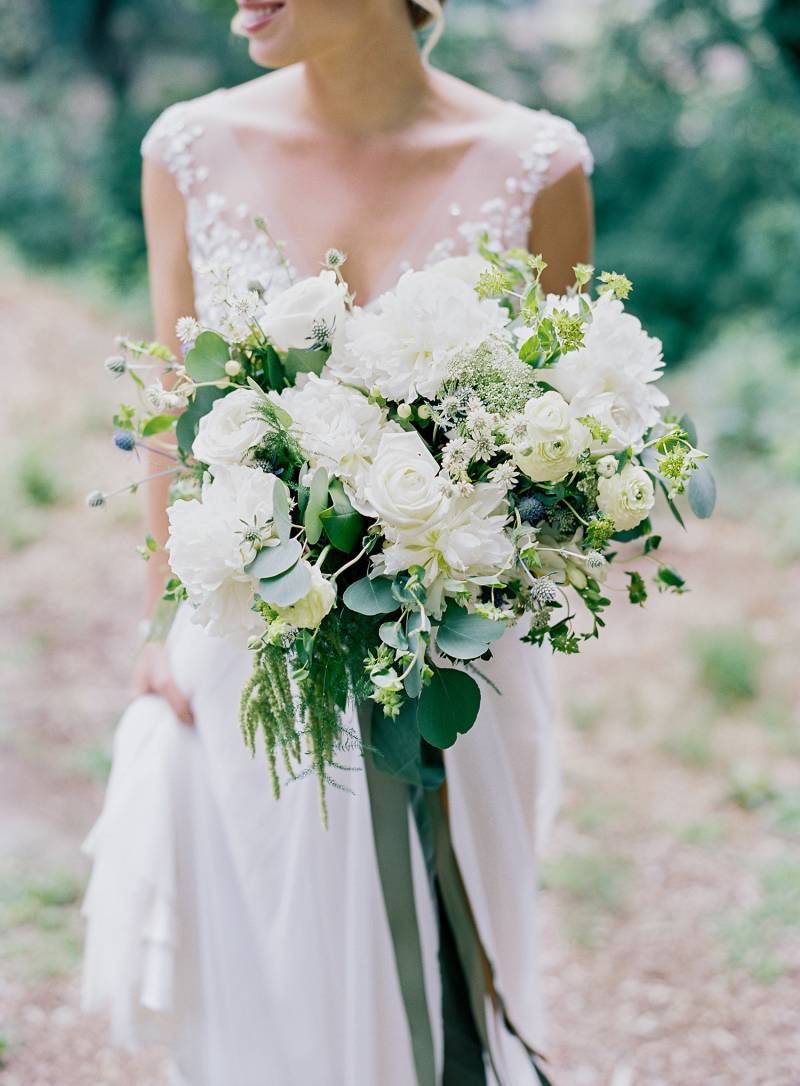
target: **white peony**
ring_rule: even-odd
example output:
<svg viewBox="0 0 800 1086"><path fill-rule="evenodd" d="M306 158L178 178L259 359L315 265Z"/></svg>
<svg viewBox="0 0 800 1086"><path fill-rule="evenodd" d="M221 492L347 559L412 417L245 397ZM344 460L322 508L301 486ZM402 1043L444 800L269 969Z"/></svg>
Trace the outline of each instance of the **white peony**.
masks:
<svg viewBox="0 0 800 1086"><path fill-rule="evenodd" d="M192 446L192 451L195 458L210 465L225 465L240 464L250 450L261 442L268 428L268 422L257 413L259 394L249 389L239 388L225 396L215 400L209 412L200 419L197 435Z"/></svg>
<svg viewBox="0 0 800 1086"><path fill-rule="evenodd" d="M332 608L336 599L336 590L334 584L323 575L317 565L309 566L311 577L311 585L306 595L292 605L282 608L277 608L279 617L288 624L295 627L315 630Z"/></svg>
<svg viewBox="0 0 800 1086"><path fill-rule="evenodd" d="M619 473L609 478L599 477L598 482L598 509L612 519L617 530L624 531L634 528L644 520L654 505L655 497L652 479L645 469L629 461Z"/></svg>
<svg viewBox="0 0 800 1086"><path fill-rule="evenodd" d="M469 253L471 254L446 258L436 262L432 269L437 273L452 276L462 281L474 289L483 271L491 270L492 265L478 253Z"/></svg>
<svg viewBox="0 0 800 1086"><path fill-rule="evenodd" d="M239 465L215 467L213 476L205 475L200 499L178 501L168 509L170 534L167 546L171 568L186 588L189 601L195 609L192 619L213 635L228 637L244 645L249 636L263 632L264 622L251 610L254 599L254 583L244 569L255 557L259 545L274 536L272 521L275 475Z"/></svg>
<svg viewBox="0 0 800 1086"><path fill-rule="evenodd" d="M625 311L621 302L606 293L593 303L593 322L586 326L584 346L563 356L555 366L547 372L547 381L569 401L577 416L593 415L612 432L609 446L623 448L629 445L640 450L644 433L660 418L661 409L668 404L668 398L652 384L661 377L664 362L661 342L646 333L637 318ZM574 299L547 298L548 307L574 308L577 303Z"/></svg>
<svg viewBox="0 0 800 1086"><path fill-rule="evenodd" d="M444 505L446 499L442 480L439 476L439 466L416 431L403 431L383 433L373 464L363 488L363 495L387 530L414 530L433 519Z"/></svg>
<svg viewBox="0 0 800 1086"><path fill-rule="evenodd" d="M341 478L355 506L368 515L373 512L363 500L362 492L384 432L400 429L398 425L387 421L386 412L357 390L346 387L328 378L310 374L295 385L272 397L292 418L292 431L308 456L311 469L323 466Z"/></svg>
<svg viewBox="0 0 800 1086"><path fill-rule="evenodd" d="M558 482L577 467L578 456L590 446L591 435L588 429L576 419L573 409L558 392L548 391L540 397L529 400L522 415L525 431L524 436L513 445L513 457L516 464L533 482Z"/></svg>
<svg viewBox="0 0 800 1086"><path fill-rule="evenodd" d="M474 348L507 325L508 316L495 300L480 300L470 286L455 275L439 273L435 267L426 271L404 273L395 288L378 299L375 310L358 310L348 322L343 342L335 346L327 367L343 382L376 389L388 400L412 402L419 396L431 398L437 393L446 375L450 361L457 354Z"/></svg>
<svg viewBox="0 0 800 1086"><path fill-rule="evenodd" d="M277 350L285 351L291 348L309 348L321 340L334 342L342 333L347 315L345 300L346 286L338 281L334 271L324 270L319 275L300 280L268 303L260 320L261 328Z"/></svg>

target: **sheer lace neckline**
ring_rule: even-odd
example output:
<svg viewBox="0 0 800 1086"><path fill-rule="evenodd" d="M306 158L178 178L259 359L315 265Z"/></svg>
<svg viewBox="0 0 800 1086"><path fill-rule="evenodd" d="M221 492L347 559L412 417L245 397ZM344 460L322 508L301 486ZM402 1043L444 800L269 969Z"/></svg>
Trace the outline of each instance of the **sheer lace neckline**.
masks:
<svg viewBox="0 0 800 1086"><path fill-rule="evenodd" d="M160 162L173 176L185 203L185 228L195 287L195 311L200 322L214 328L226 317L219 301L218 276L224 274L231 289L243 291L256 280L269 300L303 274L317 274L279 220L279 208L271 208L260 174L251 180L238 155L227 113L219 108L221 91L167 108L155 122L143 140L142 153ZM472 143L437 190L406 236L398 252L389 255L364 304L372 306L405 270L429 268L445 258L477 252L481 236L496 250L527 245L534 199L539 191L578 163L590 174L593 162L586 141L569 121L542 110L532 110L506 100L490 133ZM271 217L269 233L257 228L256 216ZM334 238L321 238L321 245L337 244Z"/></svg>

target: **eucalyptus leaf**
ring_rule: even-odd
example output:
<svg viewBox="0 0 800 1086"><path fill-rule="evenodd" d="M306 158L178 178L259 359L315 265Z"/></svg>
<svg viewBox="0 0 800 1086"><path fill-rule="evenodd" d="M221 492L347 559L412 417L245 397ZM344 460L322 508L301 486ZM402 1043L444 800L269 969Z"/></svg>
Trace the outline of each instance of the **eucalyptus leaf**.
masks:
<svg viewBox="0 0 800 1086"><path fill-rule="evenodd" d="M281 480L276 479L273 491L273 520L278 536L282 543L287 543L290 537L291 525L291 518L289 504L289 492L285 484Z"/></svg>
<svg viewBox="0 0 800 1086"><path fill-rule="evenodd" d="M256 592L266 602L278 607L286 607L297 602L307 594L311 583L311 571L307 563L302 561L295 564L291 569L277 576L260 580Z"/></svg>
<svg viewBox="0 0 800 1086"><path fill-rule="evenodd" d="M700 461L691 474L687 487L687 494L689 503L692 510L697 517L703 519L710 517L714 511L717 493L715 480L713 474L705 461Z"/></svg>
<svg viewBox="0 0 800 1086"><path fill-rule="evenodd" d="M185 361L186 370L194 381L200 383L219 380L225 378L225 365L230 356L229 346L223 337L214 332L204 331L199 334L192 349L187 353Z"/></svg>
<svg viewBox="0 0 800 1086"><path fill-rule="evenodd" d="M390 621L382 624L379 629L379 637L384 643L401 652L406 652L409 646L409 642L401 623L397 621Z"/></svg>
<svg viewBox="0 0 800 1086"><path fill-rule="evenodd" d="M304 523L307 539L310 544L316 544L321 537L323 528L320 515L327 503L329 482L327 470L323 467L318 467L312 479L308 500L304 515Z"/></svg>
<svg viewBox="0 0 800 1086"><path fill-rule="evenodd" d="M300 373L314 373L319 377L330 355L330 350L295 348L289 348L283 360L283 367L289 380L293 385Z"/></svg>
<svg viewBox="0 0 800 1086"><path fill-rule="evenodd" d="M180 451L187 456L191 454L200 419L211 410L213 403L227 394L230 389L221 389L213 387L205 387L197 390L185 409L179 417L176 426L176 437Z"/></svg>
<svg viewBox="0 0 800 1086"><path fill-rule="evenodd" d="M454 744L459 734L465 734L475 722L480 707L481 695L477 682L463 670L438 668L428 686L424 688L417 704L417 722L420 733L433 747L446 748Z"/></svg>
<svg viewBox="0 0 800 1086"><path fill-rule="evenodd" d="M484 654L491 643L501 637L506 629L505 624L488 619L480 615L471 614L450 600L436 632L436 644L441 651L450 656L460 659L471 659Z"/></svg>
<svg viewBox="0 0 800 1086"><path fill-rule="evenodd" d="M326 536L335 548L346 553L353 551L363 532L365 523L364 519L358 512L339 513L333 506L320 512L320 519Z"/></svg>
<svg viewBox="0 0 800 1086"><path fill-rule="evenodd" d="M350 585L345 591L342 598L345 605L351 610L357 613L370 616L390 613L397 609L397 602L392 593L392 582L390 578L382 577L370 578L364 577Z"/></svg>
<svg viewBox="0 0 800 1086"><path fill-rule="evenodd" d="M425 665L425 656L424 645L419 640L419 635L417 635L417 651L413 665L404 680L404 688L408 697L412 699L418 699L423 691L423 673Z"/></svg>
<svg viewBox="0 0 800 1086"><path fill-rule="evenodd" d="M302 547L296 539L290 539L286 542L273 546L264 547L246 571L258 579L275 577L287 571L297 563L302 553Z"/></svg>
<svg viewBox="0 0 800 1086"><path fill-rule="evenodd" d="M143 437L149 437L166 431L172 428L176 421L174 415L163 414L151 417L142 427L141 433Z"/></svg>
<svg viewBox="0 0 800 1086"><path fill-rule="evenodd" d="M698 445L698 436L696 426L693 420L688 414L684 414L679 420L678 425L686 432L689 442L696 448Z"/></svg>

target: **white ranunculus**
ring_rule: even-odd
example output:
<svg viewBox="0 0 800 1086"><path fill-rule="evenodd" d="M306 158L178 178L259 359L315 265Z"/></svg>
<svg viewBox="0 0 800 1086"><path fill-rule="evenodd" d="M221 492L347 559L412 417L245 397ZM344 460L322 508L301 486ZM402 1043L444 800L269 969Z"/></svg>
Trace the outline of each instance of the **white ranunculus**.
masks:
<svg viewBox="0 0 800 1086"><path fill-rule="evenodd" d="M472 254L451 257L438 261L433 265L432 270L438 273L452 276L462 281L474 289L482 273L493 266L478 253L470 253Z"/></svg>
<svg viewBox="0 0 800 1086"><path fill-rule="evenodd" d="M267 304L260 321L262 329L277 350L285 351L291 348L309 348L323 336L332 343L342 334L347 314L345 300L346 286L338 281L334 271L324 270L319 275L301 280L282 292Z"/></svg>
<svg viewBox="0 0 800 1086"><path fill-rule="evenodd" d="M653 383L661 377L664 362L661 342L647 334L636 317L625 312L621 302L606 294L593 303L593 322L585 327L584 347L564 354L557 364L547 372L547 381L568 400L578 416L593 415L611 430L610 447L624 448L629 445L641 449L643 436L660 418L661 409L668 404L668 399ZM548 306L569 308L565 299L547 298Z"/></svg>
<svg viewBox="0 0 800 1086"><path fill-rule="evenodd" d="M534 482L558 482L576 468L579 455L590 446L591 435L587 427L578 421L571 407L558 392L548 391L541 396L529 400L524 410L525 435L514 444L513 457L519 468Z"/></svg>
<svg viewBox="0 0 800 1086"><path fill-rule="evenodd" d="M204 479L201 498L178 501L169 508L170 535L167 544L170 566L186 588L189 601L195 609L192 619L211 633L246 645L247 638L264 630L264 622L251 608L254 600L254 583L245 568L255 557L259 541L263 543L274 536L272 520L275 475L239 465L219 466Z"/></svg>
<svg viewBox="0 0 800 1086"><path fill-rule="evenodd" d="M495 300L481 300L470 286L453 274L442 274L434 267L426 271L404 273L395 288L378 298L375 309L358 310L347 324L345 338L335 347L327 367L344 383L377 389L387 400L413 402L419 395L431 399L438 391L446 375L450 361L455 355L474 348L507 325L508 316Z"/></svg>
<svg viewBox="0 0 800 1086"><path fill-rule="evenodd" d="M211 465L225 465L240 464L250 450L260 443L268 429L268 423L257 411L259 400L258 394L250 389L240 388L214 401L209 412L200 419L197 435L192 446L193 455L201 462Z"/></svg>
<svg viewBox="0 0 800 1086"><path fill-rule="evenodd" d="M336 599L336 590L333 583L323 575L317 565L309 566L311 577L311 584L305 596L292 605L277 609L280 618L288 624L299 628L316 629L332 608Z"/></svg>
<svg viewBox="0 0 800 1086"><path fill-rule="evenodd" d="M617 530L624 531L634 528L644 520L654 505L655 497L652 479L645 469L629 461L619 473L609 478L598 478L598 509L612 519Z"/></svg>
<svg viewBox="0 0 800 1086"><path fill-rule="evenodd" d="M598 475L604 478L610 478L617 473L618 465L617 458L609 454L598 459L595 466Z"/></svg>
<svg viewBox="0 0 800 1086"><path fill-rule="evenodd" d="M356 389L348 388L329 378L309 374L306 378L272 398L292 417L292 431L306 453L311 469L323 466L341 478L353 503L360 511L370 515L372 511L363 500L363 489L384 432L400 430L399 425L387 421L386 412Z"/></svg>
<svg viewBox="0 0 800 1086"><path fill-rule="evenodd" d="M416 431L386 432L382 435L375 458L363 488L363 495L387 530L414 530L437 514L445 502L445 494L437 463Z"/></svg>

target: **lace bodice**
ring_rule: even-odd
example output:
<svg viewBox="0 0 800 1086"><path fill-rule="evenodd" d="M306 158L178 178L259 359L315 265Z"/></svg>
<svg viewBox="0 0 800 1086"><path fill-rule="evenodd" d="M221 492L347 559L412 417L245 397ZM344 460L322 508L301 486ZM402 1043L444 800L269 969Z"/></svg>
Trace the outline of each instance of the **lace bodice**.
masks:
<svg viewBox="0 0 800 1086"><path fill-rule="evenodd" d="M214 278L224 272L233 291L244 291L251 282L258 281L269 298L299 277L292 256L292 240L273 230L273 215L266 184L262 191L257 174L247 164L230 122L230 110L223 109L228 91L221 90L191 101L177 103L164 111L145 136L141 152L161 162L170 171L185 201L188 249L194 278L196 316L207 326L215 327L222 316ZM438 200L424 212L423 225L392 264L376 292L387 290L407 267L429 267L441 259L473 252L484 232L495 248L526 247L536 195L579 163L590 174L593 160L586 141L571 122L543 110L531 110L507 101L489 136L481 140L468 152ZM335 238L320 239L320 253L337 242ZM262 217L270 228L267 232L256 225L256 217Z"/></svg>

